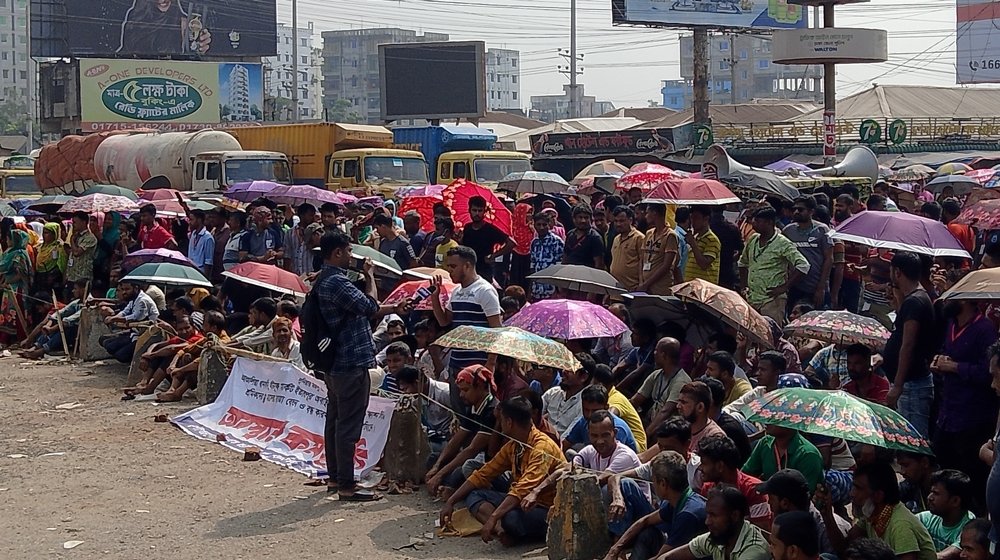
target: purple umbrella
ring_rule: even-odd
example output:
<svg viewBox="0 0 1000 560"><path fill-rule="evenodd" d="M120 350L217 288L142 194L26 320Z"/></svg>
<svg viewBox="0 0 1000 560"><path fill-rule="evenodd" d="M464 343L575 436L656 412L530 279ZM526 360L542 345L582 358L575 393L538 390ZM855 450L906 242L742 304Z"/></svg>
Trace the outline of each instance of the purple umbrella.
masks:
<svg viewBox="0 0 1000 560"><path fill-rule="evenodd" d="M355 196L345 193L331 191L308 185L292 185L290 186L279 186L265 195L266 198L278 204L285 204L296 206L306 203L324 203L329 202L340 205L344 205L357 200Z"/></svg>
<svg viewBox="0 0 1000 560"><path fill-rule="evenodd" d="M235 184L225 192L225 196L231 199L241 202L251 202L256 199L269 193L273 190L284 185L275 182L267 181L252 181L254 182L239 183Z"/></svg>
<svg viewBox="0 0 1000 560"><path fill-rule="evenodd" d="M832 239L846 241L877 248L917 252L937 257L945 256L971 258L969 254L943 223L910 214L895 212L865 211L853 216L839 225L831 234Z"/></svg>
<svg viewBox="0 0 1000 560"><path fill-rule="evenodd" d="M162 249L141 249L128 254L123 258L122 265L122 271L124 275L130 271L143 264L150 263L170 263L192 267L196 268L193 262L188 259L185 255L178 251Z"/></svg>
<svg viewBox="0 0 1000 560"><path fill-rule="evenodd" d="M608 310L598 305L583 301L555 299L538 302L526 307L507 321L504 326L517 327L541 336L563 340L610 337L614 337L627 331L628 327Z"/></svg>
<svg viewBox="0 0 1000 560"><path fill-rule="evenodd" d="M787 159L783 159L776 162L766 165L765 168L777 172L784 172L793 169L799 171L809 171L812 169L806 165L802 164Z"/></svg>

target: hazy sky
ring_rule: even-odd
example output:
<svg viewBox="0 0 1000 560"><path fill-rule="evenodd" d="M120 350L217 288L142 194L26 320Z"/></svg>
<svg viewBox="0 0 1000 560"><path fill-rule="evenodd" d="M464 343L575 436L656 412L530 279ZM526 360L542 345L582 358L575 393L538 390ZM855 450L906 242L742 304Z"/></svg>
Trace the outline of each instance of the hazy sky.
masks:
<svg viewBox="0 0 1000 560"><path fill-rule="evenodd" d="M392 26L432 32L448 33L453 40L484 40L488 47L514 48L521 51L521 95L527 107L531 95L560 93L568 77L558 73L556 67L565 63L556 50L569 47L570 0L500 0L298 0L299 26L312 20L318 30ZM890 84L954 85L955 0L923 0L918 2L895 0L877 0L873 2L836 7L837 27L887 28L889 40L889 61L881 64L838 65L838 97L870 87L871 83ZM585 55L581 80L588 93L619 106L645 106L649 99L660 101L660 80L679 78L679 31L611 25L610 0L577 0L578 50ZM278 21L289 22L291 0L278 0Z"/></svg>

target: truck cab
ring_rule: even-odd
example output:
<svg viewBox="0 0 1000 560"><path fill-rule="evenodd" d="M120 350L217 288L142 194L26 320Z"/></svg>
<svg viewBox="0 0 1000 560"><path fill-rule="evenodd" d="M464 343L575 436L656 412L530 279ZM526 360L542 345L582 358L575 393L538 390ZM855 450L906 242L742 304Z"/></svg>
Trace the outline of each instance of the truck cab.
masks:
<svg viewBox="0 0 1000 560"><path fill-rule="evenodd" d="M41 191L35 180L34 171L30 169L0 169L0 197L23 198L29 198L41 196Z"/></svg>
<svg viewBox="0 0 1000 560"><path fill-rule="evenodd" d="M222 192L235 184L260 180L286 184L290 184L292 176L286 155L276 152L258 151L239 151L205 152L193 157L191 184L191 190L197 192Z"/></svg>
<svg viewBox="0 0 1000 560"><path fill-rule="evenodd" d="M459 178L463 178L488 187L495 187L503 177L511 173L527 171L531 169L530 156L518 152L502 151L457 151L444 153L439 157L436 174L439 183L447 184Z"/></svg>
<svg viewBox="0 0 1000 560"><path fill-rule="evenodd" d="M359 196L382 194L388 197L392 196L398 187L428 184L427 164L420 152L388 148L359 148L342 150L333 153L330 158L327 185L328 190L342 191Z"/></svg>

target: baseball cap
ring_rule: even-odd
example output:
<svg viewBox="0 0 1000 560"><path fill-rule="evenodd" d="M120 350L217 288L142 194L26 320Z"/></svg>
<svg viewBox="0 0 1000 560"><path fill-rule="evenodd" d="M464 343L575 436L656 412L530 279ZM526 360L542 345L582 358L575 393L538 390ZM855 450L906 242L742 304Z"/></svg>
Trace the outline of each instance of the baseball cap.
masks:
<svg viewBox="0 0 1000 560"><path fill-rule="evenodd" d="M768 494L788 498L797 495L809 495L809 485L802 473L794 469L783 469L778 471L766 481L756 486L756 491L761 494Z"/></svg>

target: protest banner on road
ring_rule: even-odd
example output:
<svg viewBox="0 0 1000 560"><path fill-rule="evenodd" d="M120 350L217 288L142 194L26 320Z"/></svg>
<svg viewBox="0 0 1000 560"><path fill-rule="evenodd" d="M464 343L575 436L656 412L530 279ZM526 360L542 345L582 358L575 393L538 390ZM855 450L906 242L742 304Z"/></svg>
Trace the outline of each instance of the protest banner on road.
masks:
<svg viewBox="0 0 1000 560"><path fill-rule="evenodd" d="M236 451L243 451L248 447L259 448L263 459L313 477L326 469L324 434L327 399L325 384L288 363L254 360L240 357L236 359L231 374L216 401L172 418L171 422L193 437L216 442L220 433L226 437L220 444ZM382 457L395 404L392 400L373 396L370 401L361 436L356 448L355 461L355 476L361 477L370 472Z"/></svg>

